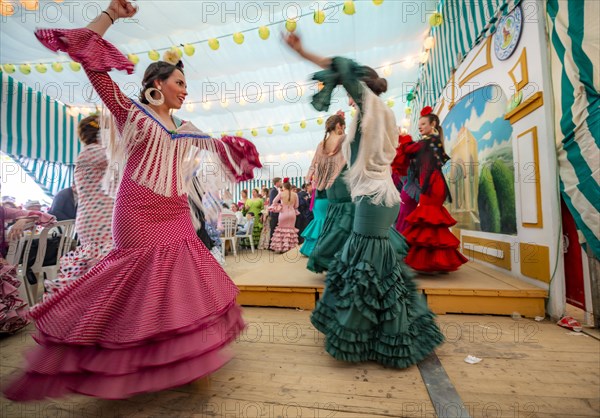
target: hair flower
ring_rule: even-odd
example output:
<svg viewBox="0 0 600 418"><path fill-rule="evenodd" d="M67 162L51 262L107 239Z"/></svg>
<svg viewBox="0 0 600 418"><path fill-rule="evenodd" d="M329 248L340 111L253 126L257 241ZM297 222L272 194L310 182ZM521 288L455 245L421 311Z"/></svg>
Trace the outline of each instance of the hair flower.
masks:
<svg viewBox="0 0 600 418"><path fill-rule="evenodd" d="M427 106L423 108L420 113L421 117L427 116L433 112L433 110L431 106Z"/></svg>

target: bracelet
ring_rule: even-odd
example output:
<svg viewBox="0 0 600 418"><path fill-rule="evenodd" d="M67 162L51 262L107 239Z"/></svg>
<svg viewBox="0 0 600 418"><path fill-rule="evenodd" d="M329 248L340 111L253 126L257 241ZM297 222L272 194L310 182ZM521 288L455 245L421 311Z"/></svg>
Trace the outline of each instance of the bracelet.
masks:
<svg viewBox="0 0 600 418"><path fill-rule="evenodd" d="M102 13L107 15L111 21L111 24L114 24L114 20L107 11L103 11Z"/></svg>

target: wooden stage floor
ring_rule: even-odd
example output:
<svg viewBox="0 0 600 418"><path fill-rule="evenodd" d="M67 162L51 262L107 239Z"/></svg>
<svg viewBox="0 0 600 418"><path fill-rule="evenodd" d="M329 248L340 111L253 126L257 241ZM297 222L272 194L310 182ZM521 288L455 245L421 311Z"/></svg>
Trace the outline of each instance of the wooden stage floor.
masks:
<svg viewBox="0 0 600 418"><path fill-rule="evenodd" d="M525 317L544 316L547 291L477 262L472 261L462 266L459 271L444 275L427 276L421 275L416 277L418 287L426 296L430 309L437 314L457 313L476 314L511 315L516 312ZM258 250L254 253L245 250L238 252L237 256L227 255L225 268L241 291L238 302L245 306L282 307L313 309L319 296L323 292L325 275L313 273L306 269L307 258L303 256L296 249L284 254Z"/></svg>
<svg viewBox="0 0 600 418"><path fill-rule="evenodd" d="M404 370L388 369L374 363L351 364L337 361L325 352L323 335L314 330L309 320L310 312L288 309L248 307L242 312L248 326L232 346L235 358L207 380L160 392L141 395L122 401L107 401L79 396L29 403L13 403L0 396L0 418L88 417L109 418L125 417L148 418L321 417L349 418L386 417L456 417L456 403L432 404L424 381L416 365ZM532 319L448 314L435 318L447 340L435 352L471 418L507 417L583 418L600 416L600 341L581 333L573 333L547 321L537 322ZM34 333L33 324L14 335L0 338L0 384L6 384L24 365L23 352L36 344L30 335ZM469 353L482 359L479 364L467 364L464 360Z"/></svg>

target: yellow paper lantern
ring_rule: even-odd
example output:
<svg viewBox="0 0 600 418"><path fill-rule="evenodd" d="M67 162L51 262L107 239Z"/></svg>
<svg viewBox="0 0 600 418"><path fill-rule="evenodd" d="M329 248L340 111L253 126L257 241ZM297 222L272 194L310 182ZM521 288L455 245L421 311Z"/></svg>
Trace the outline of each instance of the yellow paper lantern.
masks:
<svg viewBox="0 0 600 418"><path fill-rule="evenodd" d="M345 1L343 7L343 12L348 15L354 15L355 13L355 6L354 1Z"/></svg>
<svg viewBox="0 0 600 418"><path fill-rule="evenodd" d="M239 45L243 44L244 40L244 35L240 32L236 32L238 33L234 33L233 38L234 42Z"/></svg>
<svg viewBox="0 0 600 418"><path fill-rule="evenodd" d="M288 19L286 22L285 27L288 32L293 33L297 28L297 22L294 20Z"/></svg>
<svg viewBox="0 0 600 418"><path fill-rule="evenodd" d="M388 99L386 103L388 107L392 108L395 104L395 102L392 98Z"/></svg>
<svg viewBox="0 0 600 418"><path fill-rule="evenodd" d="M431 15L429 19L429 22L432 27L435 27L440 26L443 22L443 17L441 13L440 12L436 12Z"/></svg>
<svg viewBox="0 0 600 418"><path fill-rule="evenodd" d="M306 121L301 121L300 123L300 127L303 129L306 128Z"/></svg>
<svg viewBox="0 0 600 418"><path fill-rule="evenodd" d="M21 0L21 3L24 8L29 11L33 11L38 9L39 5L39 1L35 0Z"/></svg>
<svg viewBox="0 0 600 418"><path fill-rule="evenodd" d="M377 6L381 5L383 2L383 0L373 0L373 3Z"/></svg>
<svg viewBox="0 0 600 418"><path fill-rule="evenodd" d="M273 127L269 126L267 129L267 133L270 134L272 134L274 130Z"/></svg>
<svg viewBox="0 0 600 418"><path fill-rule="evenodd" d="M208 40L208 44L211 49L214 50L218 50L220 45L219 42L219 40L215 38L212 38Z"/></svg>
<svg viewBox="0 0 600 418"><path fill-rule="evenodd" d="M44 64L40 63L35 66L35 68L39 73L43 73L42 74L47 72L47 66Z"/></svg>
<svg viewBox="0 0 600 418"><path fill-rule="evenodd" d="M286 132L287 132L291 129L290 128L289 124L284 124L283 126L283 130Z"/></svg>
<svg viewBox="0 0 600 418"><path fill-rule="evenodd" d="M228 133L226 132L222 132L221 134L221 138L222 137L228 136Z"/></svg>
<svg viewBox="0 0 600 418"><path fill-rule="evenodd" d="M426 38L424 42L424 48L427 50L429 50L433 48L435 44L435 38L431 36L430 36Z"/></svg>
<svg viewBox="0 0 600 418"><path fill-rule="evenodd" d="M261 26L258 31L260 39L267 40L270 36L270 29L266 26Z"/></svg>
<svg viewBox="0 0 600 418"><path fill-rule="evenodd" d="M392 69L391 65L387 65L383 68L382 72L385 77L389 77L392 73Z"/></svg>
<svg viewBox="0 0 600 418"><path fill-rule="evenodd" d="M69 63L69 66L72 71L76 72L80 71L81 67L81 64L77 62L73 61Z"/></svg>
<svg viewBox="0 0 600 418"><path fill-rule="evenodd" d="M155 61L159 60L160 56L159 52L155 50L152 50L148 52L148 57L151 59L149 60Z"/></svg>
<svg viewBox="0 0 600 418"><path fill-rule="evenodd" d="M242 137L243 135L243 131L239 130L237 131L236 131L235 135L238 137Z"/></svg>
<svg viewBox="0 0 600 418"><path fill-rule="evenodd" d="M410 107L406 107L404 111L405 115L407 115L407 116L412 114L412 108Z"/></svg>
<svg viewBox="0 0 600 418"><path fill-rule="evenodd" d="M21 64L19 67L20 72L26 75L30 74L31 72L31 68L30 64Z"/></svg>
<svg viewBox="0 0 600 418"><path fill-rule="evenodd" d="M13 4L6 0L0 0L0 15L5 16L10 16L14 14L15 10L15 8Z"/></svg>
<svg viewBox="0 0 600 418"><path fill-rule="evenodd" d="M325 15L324 11L320 10L316 10L313 15L313 19L316 24L320 24L324 23L325 19Z"/></svg>
<svg viewBox="0 0 600 418"><path fill-rule="evenodd" d="M129 61L136 65L139 63L139 56L136 54L128 54L127 57Z"/></svg>
<svg viewBox="0 0 600 418"><path fill-rule="evenodd" d="M317 120L317 124L320 125L321 125L325 122L324 121L322 117L319 117Z"/></svg>
<svg viewBox="0 0 600 418"><path fill-rule="evenodd" d="M173 51L177 54L179 58L182 58L183 54L182 49L176 46L174 46L170 48Z"/></svg>
<svg viewBox="0 0 600 418"><path fill-rule="evenodd" d="M195 48L194 46L190 44L186 44L183 49L185 54L188 56L192 56L195 52Z"/></svg>
<svg viewBox="0 0 600 418"><path fill-rule="evenodd" d="M11 74L15 72L16 69L14 65L12 64L4 64L3 67L4 72L8 73L6 74Z"/></svg>
<svg viewBox="0 0 600 418"><path fill-rule="evenodd" d="M252 129L251 132L252 136L256 137L258 135L258 131L256 129Z"/></svg>

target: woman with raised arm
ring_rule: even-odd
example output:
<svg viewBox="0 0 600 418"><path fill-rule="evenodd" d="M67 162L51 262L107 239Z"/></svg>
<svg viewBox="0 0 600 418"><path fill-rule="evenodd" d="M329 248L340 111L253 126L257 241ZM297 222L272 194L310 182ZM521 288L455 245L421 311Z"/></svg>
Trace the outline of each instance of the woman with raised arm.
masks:
<svg viewBox="0 0 600 418"><path fill-rule="evenodd" d="M417 290L410 276L410 271L394 248L390 238L396 231L391 227L399 212L399 196L391 175L391 164L395 156L398 143L398 133L393 113L378 96L387 90L387 81L379 77L374 70L342 57L328 58L319 57L305 50L299 38L293 34L286 37L287 44L301 56L323 68L312 77L323 83L323 89L313 97L312 104L319 111L327 111L334 88L339 84L344 87L358 111L342 147L349 168L344 176L357 207L351 233L341 251L337 252L327 274L325 291L311 316L311 323L326 336L326 350L336 359L352 362L375 361L389 367L404 368L419 362L427 356L444 340L422 295Z"/></svg>
<svg viewBox="0 0 600 418"><path fill-rule="evenodd" d="M237 287L198 238L192 222L187 194L191 189L191 181L207 153L219 163L217 177L240 181L252 178L252 169L261 166L254 146L244 139L232 137L213 139L188 122L183 122L171 116L171 110L181 108L187 94L185 76L180 62L154 62L144 73L140 102L132 100L123 94L107 73L112 69L133 71L133 65L112 45L101 37L117 19L133 16L136 10L127 0L112 0L109 7L85 28L72 30L38 30L35 35L48 49L65 51L75 61L81 63L92 84L114 119L110 151L113 167L124 168L117 191L113 219L114 249L86 274L32 310L31 315L39 331L36 340L40 345L29 355L25 372L4 390L8 398L21 401L64 396L72 392L109 399L122 399L141 393L161 390L191 382L217 370L230 358L223 349L234 340L244 326L239 308L236 304ZM200 194L214 193L217 198L220 187ZM216 183L210 179L201 185Z"/></svg>

